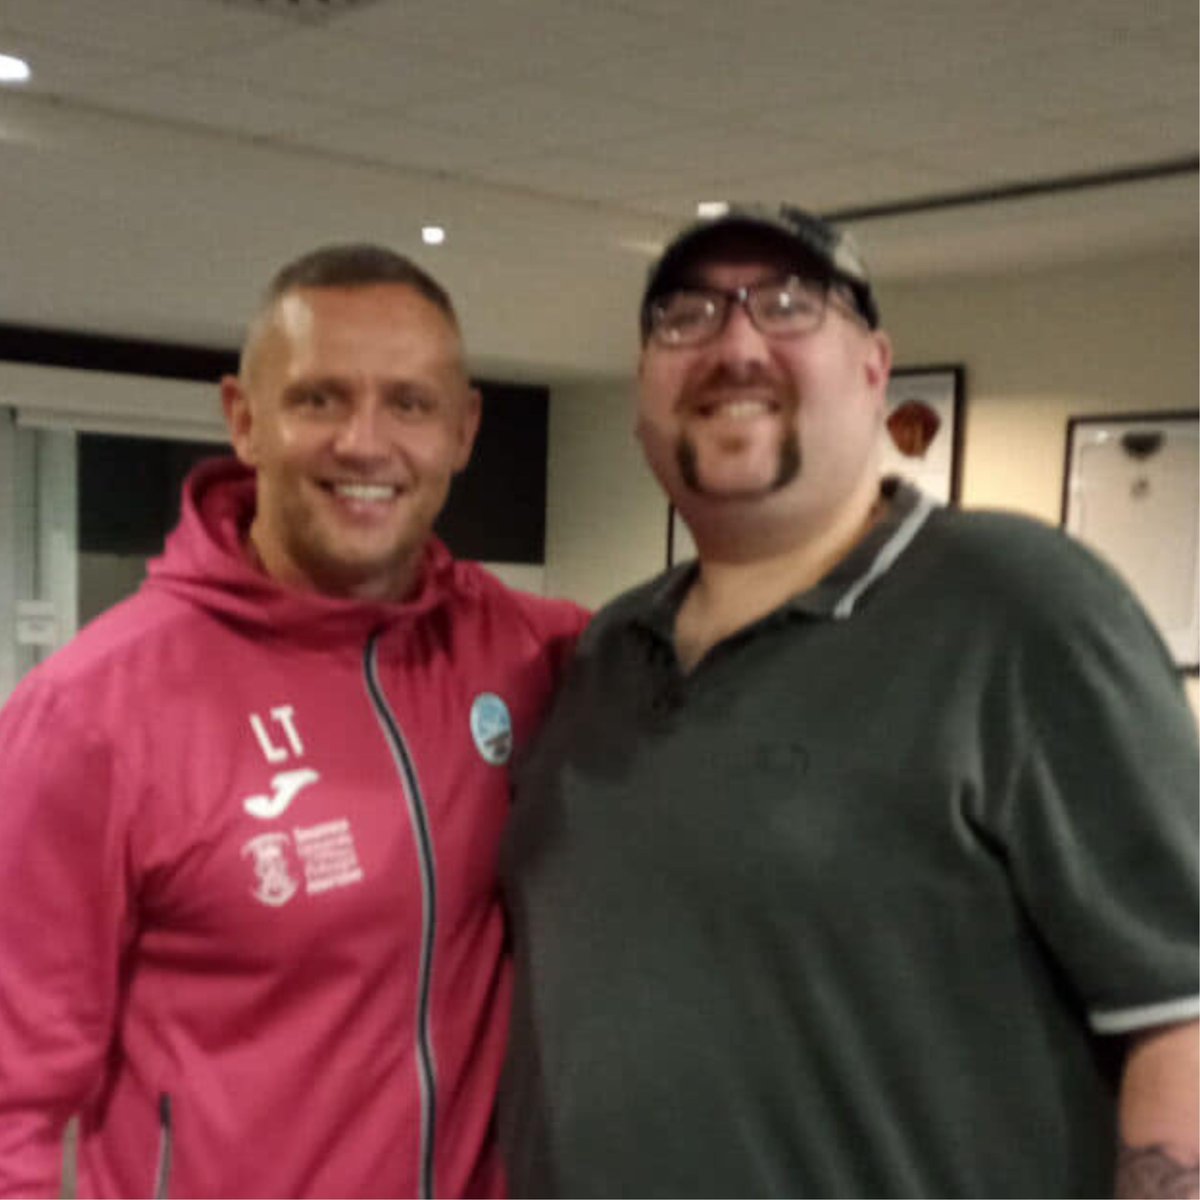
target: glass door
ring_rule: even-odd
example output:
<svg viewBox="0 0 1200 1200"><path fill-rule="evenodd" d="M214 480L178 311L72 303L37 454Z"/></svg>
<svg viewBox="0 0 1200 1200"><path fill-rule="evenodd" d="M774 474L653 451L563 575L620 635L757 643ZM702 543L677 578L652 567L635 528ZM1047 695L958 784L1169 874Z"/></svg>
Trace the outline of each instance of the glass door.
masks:
<svg viewBox="0 0 1200 1200"><path fill-rule="evenodd" d="M140 587L148 560L160 553L164 539L177 520L183 479L192 465L204 457L227 452L221 442L82 431L52 423L22 424L11 409L0 408L0 628L10 632L0 638L0 702L7 698L21 676L71 639L79 628Z"/></svg>
<svg viewBox="0 0 1200 1200"><path fill-rule="evenodd" d="M78 626L76 434L68 430L27 429L18 424L12 409L0 409L0 621L8 636L0 638L0 701L7 697L21 676L73 636Z"/></svg>

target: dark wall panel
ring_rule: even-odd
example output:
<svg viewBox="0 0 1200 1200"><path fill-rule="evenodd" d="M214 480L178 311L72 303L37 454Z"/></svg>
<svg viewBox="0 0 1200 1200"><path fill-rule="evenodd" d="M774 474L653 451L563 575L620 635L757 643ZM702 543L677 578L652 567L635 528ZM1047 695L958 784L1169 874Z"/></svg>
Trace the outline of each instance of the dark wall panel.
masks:
<svg viewBox="0 0 1200 1200"><path fill-rule="evenodd" d="M483 561L540 564L544 562L548 423L548 390L541 388L486 384L481 387L483 395L483 417L471 464L456 480L436 530L458 556Z"/></svg>
<svg viewBox="0 0 1200 1200"><path fill-rule="evenodd" d="M177 521L183 477L200 459L227 452L220 444L92 434L79 436L78 473L78 531L80 552L151 556L159 552L166 534Z"/></svg>

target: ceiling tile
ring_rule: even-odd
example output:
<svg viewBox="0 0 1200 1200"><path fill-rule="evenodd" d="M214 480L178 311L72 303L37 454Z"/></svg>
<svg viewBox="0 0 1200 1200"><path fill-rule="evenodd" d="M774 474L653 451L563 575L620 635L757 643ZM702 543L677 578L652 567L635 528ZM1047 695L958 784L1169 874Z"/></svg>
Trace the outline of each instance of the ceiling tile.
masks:
<svg viewBox="0 0 1200 1200"><path fill-rule="evenodd" d="M326 152L352 156L409 169L442 172L464 172L506 157L506 148L489 138L472 133L458 133L421 126L402 114L383 114L375 112L355 112L335 122L326 121L305 133L302 140L304 145Z"/></svg>
<svg viewBox="0 0 1200 1200"><path fill-rule="evenodd" d="M587 198L599 202L625 202L652 191L665 189L678 182L676 175L664 167L623 165L619 169L602 157L589 158L567 154L550 153L539 157L506 157L471 170L472 177L481 181L527 188L547 194L571 198Z"/></svg>
<svg viewBox="0 0 1200 1200"><path fill-rule="evenodd" d="M994 135L982 141L968 137L923 144L913 152L914 159L960 178L961 185L990 186L1058 178L1075 174L1101 173L1146 163L1147 146L1158 147L1157 159L1169 160L1195 153L1196 125L1194 115L1185 123L1181 110L1152 108L1117 120L1097 118L1050 122L1005 135Z"/></svg>
<svg viewBox="0 0 1200 1200"><path fill-rule="evenodd" d="M625 139L603 147L603 157L616 171L629 167L640 170L668 171L679 177L698 180L744 176L751 177L774 172L790 163L803 163L809 169L816 170L854 158L854 154L835 140L826 141L798 132L791 135L704 123L691 127L679 120L672 128L654 133Z"/></svg>
<svg viewBox="0 0 1200 1200"><path fill-rule="evenodd" d="M496 141L512 151L586 149L599 145L622 142L679 123L674 113L647 111L645 106L613 97L601 98L569 88L526 83L501 86L482 90L465 90L455 97L407 105L403 116L434 128L473 132Z"/></svg>
<svg viewBox="0 0 1200 1200"><path fill-rule="evenodd" d="M646 13L622 13L616 6L579 0L447 0L427 2L385 3L370 6L337 19L336 30L354 39L391 44L394 49L426 48L494 70L500 62L506 64L505 74L515 67L519 78L542 78L592 62L598 53L619 57L645 44Z"/></svg>
<svg viewBox="0 0 1200 1200"><path fill-rule="evenodd" d="M150 61L162 61L197 55L270 37L292 26L277 15L229 6L217 0L105 0L89 4L80 0L4 0L0 13L0 35L13 31L28 32L67 44Z"/></svg>
<svg viewBox="0 0 1200 1200"><path fill-rule="evenodd" d="M294 29L269 41L209 58L197 67L207 74L242 81L278 94L331 99L358 107L382 109L441 98L452 101L462 94L503 83L507 74L503 62L486 71L475 63L447 57L420 46L399 47L385 42L371 42L341 35L335 27Z"/></svg>
<svg viewBox="0 0 1200 1200"><path fill-rule="evenodd" d="M274 136L300 138L307 130L337 120L347 120L353 112L328 100L311 100L265 93L242 81L219 79L162 68L129 79L99 82L79 90L80 97L111 110L139 114L153 113L156 119L179 121L249 137Z"/></svg>
<svg viewBox="0 0 1200 1200"><path fill-rule="evenodd" d="M42 94L64 97L85 95L90 84L145 73L148 68L143 60L100 50L91 50L31 34L19 33L0 36L0 52L15 55L26 60L32 72L31 79L20 88L21 93Z"/></svg>

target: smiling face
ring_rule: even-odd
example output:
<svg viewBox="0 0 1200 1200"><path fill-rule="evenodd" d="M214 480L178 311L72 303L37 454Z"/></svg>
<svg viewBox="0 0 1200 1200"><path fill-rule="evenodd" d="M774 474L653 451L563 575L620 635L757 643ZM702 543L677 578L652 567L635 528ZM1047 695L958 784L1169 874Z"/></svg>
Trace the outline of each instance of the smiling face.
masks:
<svg viewBox="0 0 1200 1200"><path fill-rule="evenodd" d="M446 313L410 287L391 283L343 288L301 288L284 294L258 323L248 345L240 377L222 381L222 399L235 451L257 473L257 509L249 535L267 573L291 585L333 596L398 600L414 587L423 546L445 502L453 475L467 465L479 421L479 398L466 377L458 331Z"/></svg>
<svg viewBox="0 0 1200 1200"><path fill-rule="evenodd" d="M891 349L885 335L869 330L832 298L820 327L792 338L768 337L757 331L743 307L734 304L724 328L713 340L692 348L663 347L650 340L643 349L639 370L638 435L652 469L691 527L700 549L717 533L749 542L761 532L772 545L803 538L833 522L847 508L873 496L877 483L877 453ZM687 285L728 290L779 280L795 268L778 250L764 244L742 243L718 247L690 270Z"/></svg>

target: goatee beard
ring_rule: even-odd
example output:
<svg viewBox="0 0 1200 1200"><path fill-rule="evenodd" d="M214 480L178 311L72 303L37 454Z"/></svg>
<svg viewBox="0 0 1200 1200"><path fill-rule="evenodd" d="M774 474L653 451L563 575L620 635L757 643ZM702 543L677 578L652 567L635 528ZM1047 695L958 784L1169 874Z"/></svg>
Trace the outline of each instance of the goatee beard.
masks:
<svg viewBox="0 0 1200 1200"><path fill-rule="evenodd" d="M767 495L782 489L792 482L800 473L802 459L798 437L794 430L785 434L780 440L778 451L778 465L774 476L767 486L754 494ZM676 461L683 482L690 491L700 495L711 495L700 479L697 450L694 442L685 435L681 435L676 444Z"/></svg>

